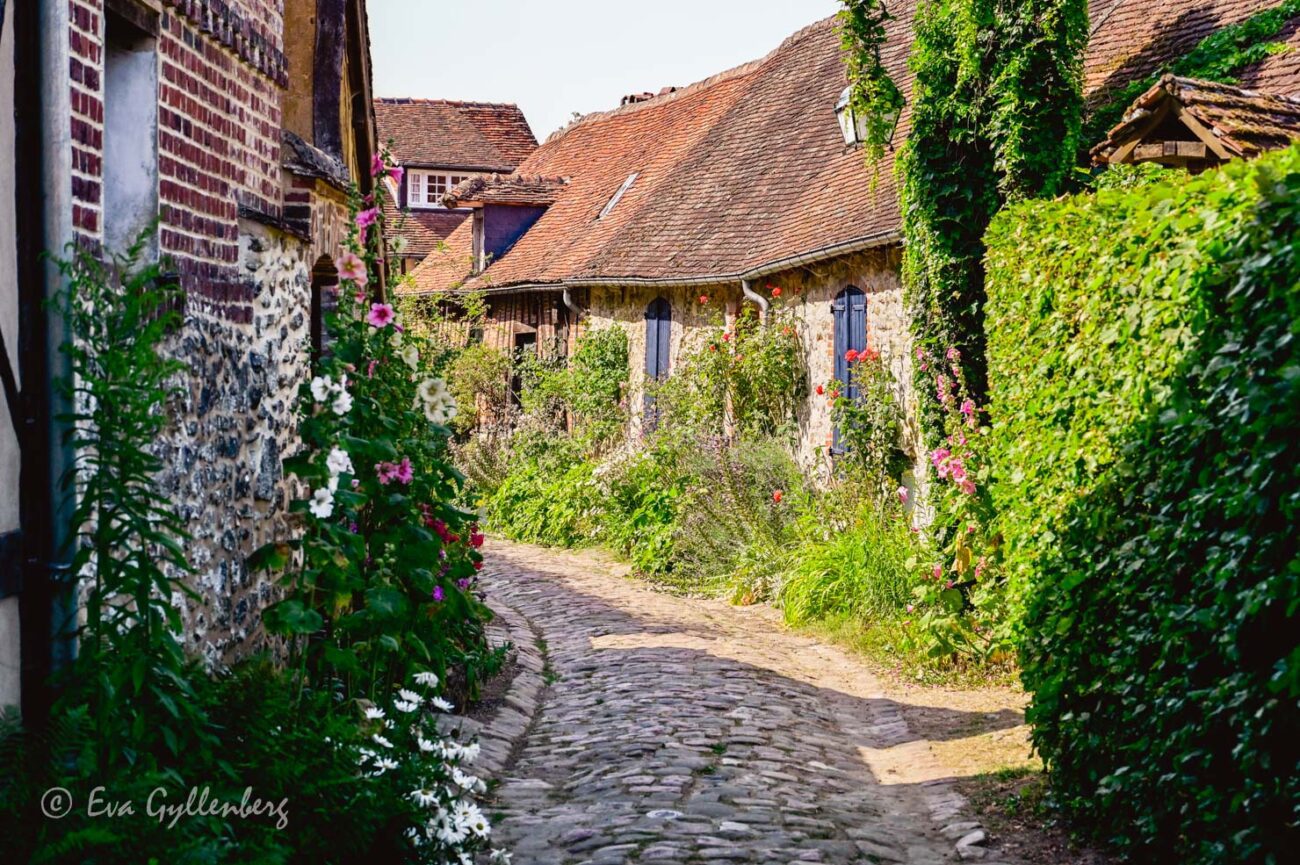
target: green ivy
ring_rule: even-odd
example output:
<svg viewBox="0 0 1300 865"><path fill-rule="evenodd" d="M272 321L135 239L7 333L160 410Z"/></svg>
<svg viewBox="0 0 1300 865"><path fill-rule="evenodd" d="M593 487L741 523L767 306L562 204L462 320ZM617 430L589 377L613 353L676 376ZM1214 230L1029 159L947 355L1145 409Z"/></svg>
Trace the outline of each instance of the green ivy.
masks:
<svg viewBox="0 0 1300 865"><path fill-rule="evenodd" d="M1035 745L1047 764L1058 804L1084 827L1146 863L1288 862L1300 813L1300 755L1293 732L1300 724L1300 564L1293 527L1300 514L1300 349L1295 337L1300 325L1300 147L1197 176L1157 171L1146 182L1056 201L1025 203L997 217L989 231L992 492L1014 600L1025 607L1020 650Z"/></svg>
<svg viewBox="0 0 1300 865"><path fill-rule="evenodd" d="M1168 72L1181 76L1229 84L1237 83L1236 76L1244 69L1288 49L1284 42L1273 40L1291 20L1300 14L1300 0L1286 0L1277 6L1257 13L1238 23L1222 27L1203 39L1188 52L1151 76L1134 81L1110 94L1105 104L1093 110L1088 118L1083 139L1084 146L1089 147L1104 139L1110 130L1121 121L1125 112L1138 97L1157 83L1161 75Z"/></svg>

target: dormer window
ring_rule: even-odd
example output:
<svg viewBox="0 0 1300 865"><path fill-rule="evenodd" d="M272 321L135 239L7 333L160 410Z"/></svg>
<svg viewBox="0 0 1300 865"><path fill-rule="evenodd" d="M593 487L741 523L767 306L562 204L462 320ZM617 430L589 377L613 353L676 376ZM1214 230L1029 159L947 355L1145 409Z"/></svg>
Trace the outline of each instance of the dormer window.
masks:
<svg viewBox="0 0 1300 865"><path fill-rule="evenodd" d="M439 172L420 170L412 170L407 173L408 207L420 209L443 209L442 197L447 191L467 179L468 175L448 174Z"/></svg>

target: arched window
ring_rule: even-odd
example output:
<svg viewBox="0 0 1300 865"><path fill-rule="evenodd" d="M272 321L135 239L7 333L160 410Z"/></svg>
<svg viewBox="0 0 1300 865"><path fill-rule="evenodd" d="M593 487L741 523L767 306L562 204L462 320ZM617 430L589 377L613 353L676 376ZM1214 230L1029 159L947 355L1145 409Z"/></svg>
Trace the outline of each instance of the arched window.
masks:
<svg viewBox="0 0 1300 865"><path fill-rule="evenodd" d="M663 298L657 298L649 304L645 312L646 328L645 367L646 385L644 421L644 429L648 432L654 429L658 421L658 415L653 394L653 383L664 380L669 375L670 363L671 308L668 301Z"/></svg>
<svg viewBox="0 0 1300 865"><path fill-rule="evenodd" d="M850 285L835 296L832 305L833 316L834 378L845 387L844 395L855 400L860 396L858 383L854 380L853 367L845 357L849 351L864 352L867 346L866 296L862 290ZM832 453L843 453L840 438L840 432L837 427L834 433Z"/></svg>

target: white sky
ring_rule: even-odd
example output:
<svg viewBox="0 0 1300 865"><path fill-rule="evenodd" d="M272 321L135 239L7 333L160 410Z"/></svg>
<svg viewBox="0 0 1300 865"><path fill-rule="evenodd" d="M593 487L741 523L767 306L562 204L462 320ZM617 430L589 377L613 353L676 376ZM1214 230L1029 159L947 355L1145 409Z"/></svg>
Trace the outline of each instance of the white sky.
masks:
<svg viewBox="0 0 1300 865"><path fill-rule="evenodd" d="M574 111L584 113L616 107L624 94L685 85L766 54L795 30L838 11L836 0L516 0L368 0L375 95L509 102L519 103L539 141L567 122Z"/></svg>

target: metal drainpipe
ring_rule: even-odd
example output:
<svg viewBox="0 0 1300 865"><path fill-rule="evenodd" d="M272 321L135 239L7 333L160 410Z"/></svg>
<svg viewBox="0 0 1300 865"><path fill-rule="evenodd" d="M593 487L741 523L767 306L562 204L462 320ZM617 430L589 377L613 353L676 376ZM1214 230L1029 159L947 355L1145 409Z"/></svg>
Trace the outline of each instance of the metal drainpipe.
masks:
<svg viewBox="0 0 1300 865"><path fill-rule="evenodd" d="M567 286L562 286L562 299L565 306L572 315L576 324L581 313L581 309L572 298L569 287Z"/></svg>
<svg viewBox="0 0 1300 865"><path fill-rule="evenodd" d="M753 290L749 280L742 280L741 285L745 298L755 303L760 309L760 321L766 323L768 313L770 305L768 300Z"/></svg>
<svg viewBox="0 0 1300 865"><path fill-rule="evenodd" d="M48 408L48 482L50 486L50 544L47 575L53 595L51 630L51 667L54 672L76 657L77 606L74 576L70 573L72 496L63 494L62 479L74 463L74 450L65 440L63 424L55 419L71 410L71 406L54 385L69 376L69 359L59 349L65 338L64 320L52 306L45 315L45 374L39 385L45 391ZM70 92L66 75L49 74L40 77L41 187L45 249L58 256L67 255L66 246L73 241L71 190L71 165ZM61 0L39 0L41 35L41 70L67 70L69 62L69 5ZM47 301L60 289L62 278L56 265L47 259L41 269Z"/></svg>

